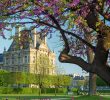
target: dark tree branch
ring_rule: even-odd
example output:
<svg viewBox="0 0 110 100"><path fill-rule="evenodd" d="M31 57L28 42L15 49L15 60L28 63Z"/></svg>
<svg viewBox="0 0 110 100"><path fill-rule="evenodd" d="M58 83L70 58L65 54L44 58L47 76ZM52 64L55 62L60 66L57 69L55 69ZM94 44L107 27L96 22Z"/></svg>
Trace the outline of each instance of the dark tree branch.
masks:
<svg viewBox="0 0 110 100"><path fill-rule="evenodd" d="M97 45L95 54L94 63L99 64L106 65L107 63L108 56L109 52L109 50L106 50L103 45L104 45L103 41L104 43L103 39L102 39L99 37ZM99 59L100 59L100 60L99 61Z"/></svg>
<svg viewBox="0 0 110 100"><path fill-rule="evenodd" d="M62 30L60 26L60 29L57 27L48 23L46 23L43 21L38 20L38 21L32 18L27 18L30 19L37 23L46 25L50 27L52 27L58 30L60 30L69 35L71 35L76 38L83 42L84 44L88 46L94 51L95 51L95 48L92 44L88 43L88 42L77 35L71 32L67 31L63 29Z"/></svg>
<svg viewBox="0 0 110 100"><path fill-rule="evenodd" d="M98 75L107 83L108 83L109 86L110 84L110 66L106 65L99 65L98 67L96 66L97 69L96 70L97 75Z"/></svg>
<svg viewBox="0 0 110 100"><path fill-rule="evenodd" d="M102 0L102 6L100 8L100 12L103 13L105 0Z"/></svg>
<svg viewBox="0 0 110 100"><path fill-rule="evenodd" d="M6 14L2 14L2 16L8 16L13 15L24 11L28 11L30 10L21 9L23 10L19 10L15 12L9 12L11 13L7 12Z"/></svg>
<svg viewBox="0 0 110 100"><path fill-rule="evenodd" d="M80 57L73 56L65 54L61 54L59 57L59 61L63 62L64 63L70 63L78 65L84 70L88 72L90 72L94 73L94 71L92 67L92 64L90 64L85 61Z"/></svg>
<svg viewBox="0 0 110 100"><path fill-rule="evenodd" d="M108 16L105 12L105 14L98 10L97 11L98 13L104 17L104 19L108 20L109 21L110 21L110 17L108 17ZM110 7L109 8L110 10Z"/></svg>
<svg viewBox="0 0 110 100"><path fill-rule="evenodd" d="M91 44L85 40L73 33L65 30L63 30L64 32L68 34L73 36L74 37L75 37L81 41L86 45L90 47L93 51L95 51L95 47Z"/></svg>
<svg viewBox="0 0 110 100"><path fill-rule="evenodd" d="M65 49L63 51L68 54L70 50L67 38L66 37L64 32L60 26L58 22L55 18L56 17L54 17L51 15L49 16L56 25L60 32L64 41L65 47Z"/></svg>
<svg viewBox="0 0 110 100"><path fill-rule="evenodd" d="M59 24L55 18L51 15L50 16L50 17L52 20L56 25L58 27L61 34L63 38L65 45L65 47L60 54L59 59L61 62L69 63L73 63L78 65L83 69L90 72L90 71L93 72L91 64L89 64L82 59L82 58L74 56L68 55L70 49L69 46L68 41L65 35L65 33L61 28Z"/></svg>

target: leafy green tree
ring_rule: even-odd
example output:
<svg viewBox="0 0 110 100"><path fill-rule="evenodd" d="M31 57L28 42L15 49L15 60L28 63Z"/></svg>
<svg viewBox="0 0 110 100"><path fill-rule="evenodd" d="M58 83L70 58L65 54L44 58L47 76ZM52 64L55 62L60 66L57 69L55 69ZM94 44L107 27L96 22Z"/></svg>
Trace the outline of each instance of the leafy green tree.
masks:
<svg viewBox="0 0 110 100"><path fill-rule="evenodd" d="M62 75L61 74L62 85L63 87L67 87L71 85L72 83L72 78L70 76Z"/></svg>
<svg viewBox="0 0 110 100"><path fill-rule="evenodd" d="M29 73L19 72L10 72L8 76L9 78L8 79L8 83L12 85L13 85L15 84L17 89L17 86L19 89L20 85L27 84L29 84L31 80L30 75ZM30 80L30 81L29 82L29 80Z"/></svg>
<svg viewBox="0 0 110 100"><path fill-rule="evenodd" d="M56 87L55 88L55 97L58 89L59 88L65 88L66 86L66 89L69 85L70 87L70 85L72 81L72 80L69 76L63 75L56 75L52 76L52 80L51 78L52 82L52 86Z"/></svg>
<svg viewBox="0 0 110 100"><path fill-rule="evenodd" d="M47 87L49 87L50 83L49 79L48 81L49 75L49 71L48 70L51 66L52 68L52 65L49 60L49 57L47 55L41 54L40 55L37 60L37 62L35 68L36 71L34 72L38 72L34 74L35 76L35 82L37 86L38 84L39 88L39 95L41 95L41 89L43 89Z"/></svg>
<svg viewBox="0 0 110 100"><path fill-rule="evenodd" d="M52 81L52 83L55 88L55 97L57 92L57 91L60 86L62 86L61 76L59 75L55 76L53 76Z"/></svg>
<svg viewBox="0 0 110 100"><path fill-rule="evenodd" d="M0 70L0 86L4 86L2 87L6 86L5 87L9 85L8 83L10 82L8 82L9 76L8 77L9 74L10 73L4 70Z"/></svg>

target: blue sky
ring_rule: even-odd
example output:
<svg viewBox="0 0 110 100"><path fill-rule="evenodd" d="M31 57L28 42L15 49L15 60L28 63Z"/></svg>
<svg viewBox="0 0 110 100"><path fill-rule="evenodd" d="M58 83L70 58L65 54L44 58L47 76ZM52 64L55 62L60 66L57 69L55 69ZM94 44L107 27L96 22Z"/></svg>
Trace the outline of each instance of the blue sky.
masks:
<svg viewBox="0 0 110 100"><path fill-rule="evenodd" d="M59 51L62 47L63 44L60 40L58 36L58 33L54 33L53 35L52 33L52 38L50 39L49 40L47 36L47 42L50 49L55 52L56 56L56 64L62 68L63 70L64 68L64 71L68 74L73 74L74 73L82 75L82 69L78 66L74 64L61 63L58 61L58 57L60 52Z"/></svg>
<svg viewBox="0 0 110 100"><path fill-rule="evenodd" d="M82 69L78 66L74 64L72 64L60 63L58 60L59 51L62 47L63 44L59 41L58 33L54 33L56 34L53 34L51 39L48 39L49 35L47 38L48 47L53 51L56 53L56 62L57 66L61 67L61 70L65 72L63 73L69 74L73 74L73 73L82 75L83 73L82 74ZM3 53L4 49L5 46L6 50L8 49L12 42L13 41L8 39L8 38L15 33L15 29L14 28L12 32L8 32L6 31L4 32L7 39L3 39L0 35L0 53Z"/></svg>

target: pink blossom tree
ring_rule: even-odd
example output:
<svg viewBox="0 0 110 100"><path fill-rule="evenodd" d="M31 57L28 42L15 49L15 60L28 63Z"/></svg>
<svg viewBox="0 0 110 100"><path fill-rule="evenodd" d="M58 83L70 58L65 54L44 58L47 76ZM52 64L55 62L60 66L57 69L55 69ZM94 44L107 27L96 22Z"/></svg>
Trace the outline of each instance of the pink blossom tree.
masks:
<svg viewBox="0 0 110 100"><path fill-rule="evenodd" d="M110 38L110 29L109 25L110 17L110 0L1 0L0 3L0 28L1 32L0 34L4 37L5 37L3 31L5 29L10 30L6 27L9 25L13 26L19 24L26 24L30 23L34 25L34 26L38 28L42 27L43 29L40 31L46 33L45 35L50 34L50 35L55 33L55 31L59 32L64 43L64 47L60 54L59 59L60 62L65 63L70 63L79 65L81 68L88 72L94 73L98 75L108 83L110 84L110 76L109 58ZM86 61L87 57L87 48L91 50L91 51L94 55L93 61L92 62L88 62ZM87 42L88 36L89 34L91 41ZM29 19L28 21L24 21L24 19Z"/></svg>

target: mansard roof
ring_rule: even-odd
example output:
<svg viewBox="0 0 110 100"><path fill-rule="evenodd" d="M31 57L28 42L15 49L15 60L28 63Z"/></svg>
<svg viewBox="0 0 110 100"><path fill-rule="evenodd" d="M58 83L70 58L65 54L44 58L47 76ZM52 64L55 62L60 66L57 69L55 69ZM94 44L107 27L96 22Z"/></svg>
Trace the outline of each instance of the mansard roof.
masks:
<svg viewBox="0 0 110 100"><path fill-rule="evenodd" d="M14 40L8 50L9 51L13 51L15 43Z"/></svg>
<svg viewBox="0 0 110 100"><path fill-rule="evenodd" d="M26 48L22 48L22 49L26 49L30 47L31 46L31 48L34 48L39 49L40 46L45 40L44 41L45 37L40 36L43 34L37 34L37 32L33 34L36 34L37 37L36 38L37 42L36 40L36 47L35 47L31 45L30 46L28 40L25 42L24 46L26 46ZM34 42L33 36L31 35L33 35L30 30L26 29L21 31L20 30L21 34L25 32L27 32L28 36L32 39L32 42ZM17 44L16 43L14 39L11 45L8 50L9 51L13 51ZM25 37L24 36L24 38L25 38ZM48 46L47 47L48 49ZM49 51L50 51L50 50L49 49Z"/></svg>
<svg viewBox="0 0 110 100"><path fill-rule="evenodd" d="M3 62L3 54L0 54L0 62Z"/></svg>

